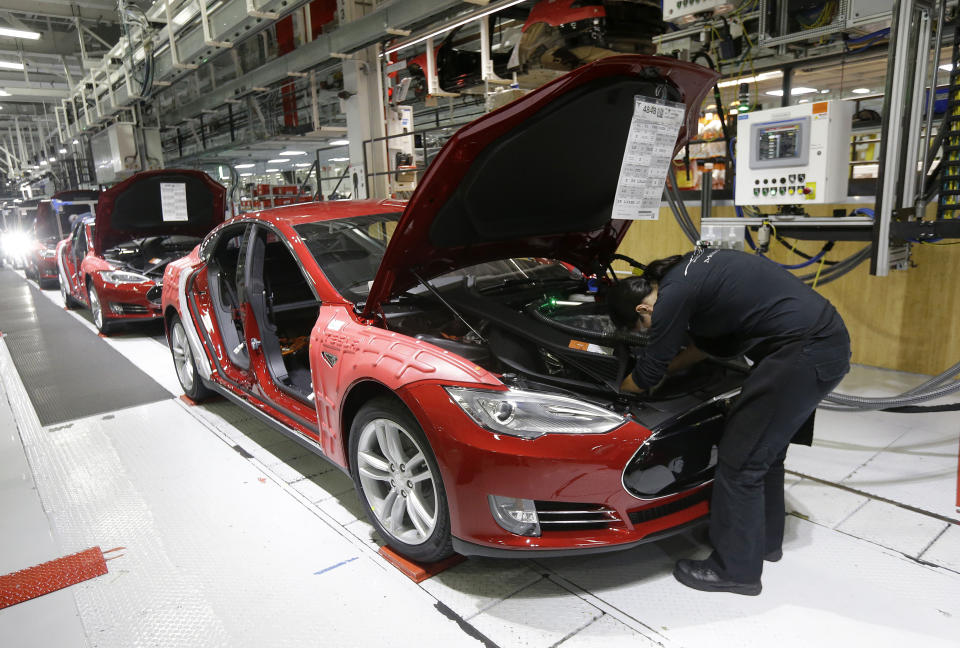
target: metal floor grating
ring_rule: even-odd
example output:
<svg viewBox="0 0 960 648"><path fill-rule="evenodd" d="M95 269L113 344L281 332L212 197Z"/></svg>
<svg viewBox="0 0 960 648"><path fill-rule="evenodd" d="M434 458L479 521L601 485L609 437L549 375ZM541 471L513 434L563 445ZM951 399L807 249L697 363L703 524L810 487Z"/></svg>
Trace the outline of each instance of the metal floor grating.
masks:
<svg viewBox="0 0 960 648"><path fill-rule="evenodd" d="M50 301L35 293L35 289L14 272L0 269L0 325L15 365L26 387L42 426L171 398L171 394L148 375Z"/></svg>

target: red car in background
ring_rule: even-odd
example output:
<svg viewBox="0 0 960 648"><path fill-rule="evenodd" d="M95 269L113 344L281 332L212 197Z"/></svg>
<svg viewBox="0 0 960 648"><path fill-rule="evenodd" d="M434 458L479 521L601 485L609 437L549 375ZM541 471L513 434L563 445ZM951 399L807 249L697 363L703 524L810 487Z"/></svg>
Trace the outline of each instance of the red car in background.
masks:
<svg viewBox="0 0 960 648"><path fill-rule="evenodd" d="M100 332L108 334L118 323L156 319L161 315L160 301L163 273L168 263L181 257L195 247L206 233L224 221L226 189L201 171L168 169L138 173L99 194L94 216L77 222L68 238L57 246L57 258L61 292L68 308L86 304L91 310L94 322Z"/></svg>
<svg viewBox="0 0 960 648"><path fill-rule="evenodd" d="M41 201L38 205L34 225L34 244L26 260L25 274L30 278L36 280L40 288L51 288L56 286L59 276L56 251L58 242L68 237L75 222L84 215L92 212L91 202L95 203L100 193L96 190L71 190L56 193L50 200Z"/></svg>
<svg viewBox="0 0 960 648"><path fill-rule="evenodd" d="M717 75L706 68L671 59L622 55L584 66L465 126L448 141L409 201L350 201L297 205L243 215L215 228L191 254L166 267L162 303L169 344L182 388L194 400L218 391L349 473L371 522L392 548L413 560L434 561L454 551L478 555L543 555L621 549L672 533L705 517L725 407L744 375L727 365L707 362L668 380L653 399L619 393L637 335L613 330L597 288L630 223L610 219L620 166L637 94L685 103L687 115L676 146L695 133L701 102Z"/></svg>

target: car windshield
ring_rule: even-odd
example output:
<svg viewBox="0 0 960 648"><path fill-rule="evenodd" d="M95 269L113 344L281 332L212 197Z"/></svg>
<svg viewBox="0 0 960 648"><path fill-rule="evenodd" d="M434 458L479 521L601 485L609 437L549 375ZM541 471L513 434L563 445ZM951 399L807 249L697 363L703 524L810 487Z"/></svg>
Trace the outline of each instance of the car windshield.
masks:
<svg viewBox="0 0 960 648"><path fill-rule="evenodd" d="M400 215L398 212L365 216L296 225L294 228L328 279L341 295L356 303L366 299ZM490 290L523 283L571 278L575 273L562 264L554 261L530 258L513 258L486 262L456 270L431 280L431 285L438 288L461 282L464 277L473 277L479 290ZM421 285L408 291L416 294L425 290Z"/></svg>

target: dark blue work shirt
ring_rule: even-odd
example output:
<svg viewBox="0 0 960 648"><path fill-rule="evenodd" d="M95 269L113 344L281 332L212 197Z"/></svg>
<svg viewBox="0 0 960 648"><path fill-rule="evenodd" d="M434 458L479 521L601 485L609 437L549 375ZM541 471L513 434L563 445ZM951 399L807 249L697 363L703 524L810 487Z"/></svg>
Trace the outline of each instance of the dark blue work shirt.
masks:
<svg viewBox="0 0 960 648"><path fill-rule="evenodd" d="M756 361L787 342L815 334L832 319L833 308L828 301L786 270L759 256L733 250L699 249L684 256L681 262L666 272L658 287L658 297L654 306L648 346L638 350L632 376L638 387L647 389L657 384L663 377L670 362L691 339L696 346L710 355L728 357L744 354Z"/></svg>

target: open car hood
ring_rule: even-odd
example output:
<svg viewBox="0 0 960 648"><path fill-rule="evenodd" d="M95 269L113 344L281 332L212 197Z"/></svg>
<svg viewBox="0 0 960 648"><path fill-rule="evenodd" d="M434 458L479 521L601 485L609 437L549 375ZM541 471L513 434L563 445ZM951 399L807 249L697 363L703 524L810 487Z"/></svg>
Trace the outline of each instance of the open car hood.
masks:
<svg viewBox="0 0 960 648"><path fill-rule="evenodd" d="M37 217L35 224L35 234L38 240L45 240L51 238L61 239L69 236L71 229L71 219L91 211L90 206L79 204L75 205L69 204L73 201L96 201L101 193L97 190L66 190L54 194L50 200L41 202L38 206ZM59 214L60 223L58 228L57 219Z"/></svg>
<svg viewBox="0 0 960 648"><path fill-rule="evenodd" d="M96 206L95 221L94 248L99 255L117 244L136 238L159 235L181 235L201 237L224 220L226 189L203 172L195 170L166 169L138 173L101 193Z"/></svg>
<svg viewBox="0 0 960 648"><path fill-rule="evenodd" d="M608 57L582 67L461 128L444 146L425 174L406 207L387 248L367 300L363 315L374 316L382 302L418 283L417 275L425 280L466 266L509 257L544 257L567 261L588 272L600 271L611 259L631 222L610 219L636 95L658 96L687 105L674 152L678 150L696 130L701 102L718 77L711 69L669 58L634 55Z"/></svg>

